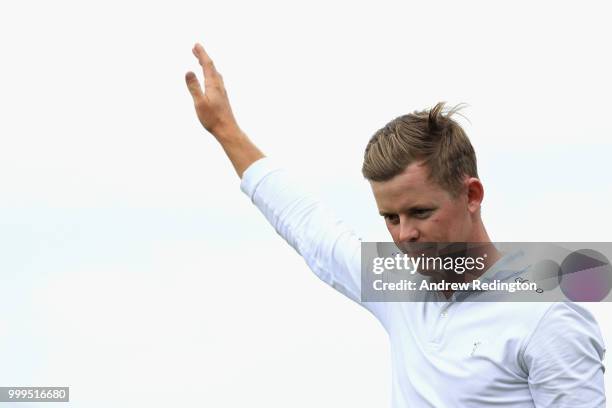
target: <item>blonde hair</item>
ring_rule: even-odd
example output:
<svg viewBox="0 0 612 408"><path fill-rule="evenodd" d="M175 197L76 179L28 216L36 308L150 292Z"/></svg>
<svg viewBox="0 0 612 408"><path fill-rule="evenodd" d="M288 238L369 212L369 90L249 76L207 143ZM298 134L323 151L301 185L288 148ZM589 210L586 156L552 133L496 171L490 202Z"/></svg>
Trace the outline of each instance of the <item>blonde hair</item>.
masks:
<svg viewBox="0 0 612 408"><path fill-rule="evenodd" d="M387 181L404 171L406 167L414 162L422 161L428 166L430 179L455 196L461 191L464 176L478 177L475 152L469 139L459 124L450 117L464 106L458 105L448 110L444 109L445 102L440 102L429 110L419 111L396 118L375 133L366 146L362 171L364 177L371 181Z"/></svg>

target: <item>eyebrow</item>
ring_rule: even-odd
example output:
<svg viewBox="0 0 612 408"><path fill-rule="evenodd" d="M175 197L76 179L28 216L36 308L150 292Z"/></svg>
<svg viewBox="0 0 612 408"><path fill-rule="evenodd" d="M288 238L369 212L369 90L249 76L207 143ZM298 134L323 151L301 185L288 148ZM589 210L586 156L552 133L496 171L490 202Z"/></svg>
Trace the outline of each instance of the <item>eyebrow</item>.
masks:
<svg viewBox="0 0 612 408"><path fill-rule="evenodd" d="M411 207L407 210L409 213L413 213L417 211L428 210L435 210L437 207L433 205L416 205ZM396 213L389 212L385 211L379 211L380 216L385 216L396 215Z"/></svg>

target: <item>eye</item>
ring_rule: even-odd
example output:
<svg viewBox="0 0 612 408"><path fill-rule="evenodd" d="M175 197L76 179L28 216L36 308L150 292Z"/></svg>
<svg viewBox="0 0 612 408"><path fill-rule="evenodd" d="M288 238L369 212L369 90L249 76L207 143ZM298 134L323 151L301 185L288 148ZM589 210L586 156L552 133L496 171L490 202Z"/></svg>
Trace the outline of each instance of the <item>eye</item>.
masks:
<svg viewBox="0 0 612 408"><path fill-rule="evenodd" d="M412 211L412 214L415 218L420 219L425 219L429 217L433 211L433 209L425 208L421 209L416 209Z"/></svg>
<svg viewBox="0 0 612 408"><path fill-rule="evenodd" d="M384 217L387 222L394 225L399 223L399 218L397 215L393 214L385 214Z"/></svg>

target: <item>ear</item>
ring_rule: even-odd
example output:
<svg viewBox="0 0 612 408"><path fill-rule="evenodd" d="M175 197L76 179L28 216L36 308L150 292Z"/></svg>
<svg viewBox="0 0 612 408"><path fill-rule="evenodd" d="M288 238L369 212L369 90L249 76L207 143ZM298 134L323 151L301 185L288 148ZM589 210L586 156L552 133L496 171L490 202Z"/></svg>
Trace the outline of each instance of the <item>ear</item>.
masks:
<svg viewBox="0 0 612 408"><path fill-rule="evenodd" d="M484 197L484 188L482 184L479 179L474 177L470 177L465 180L465 184L467 189L467 206L470 213L475 213L479 210Z"/></svg>

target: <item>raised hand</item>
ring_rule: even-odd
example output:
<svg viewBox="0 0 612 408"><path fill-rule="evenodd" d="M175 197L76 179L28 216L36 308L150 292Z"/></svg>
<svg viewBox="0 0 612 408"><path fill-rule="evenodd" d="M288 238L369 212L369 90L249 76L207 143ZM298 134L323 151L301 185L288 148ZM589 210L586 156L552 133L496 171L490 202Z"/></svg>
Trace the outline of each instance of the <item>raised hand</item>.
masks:
<svg viewBox="0 0 612 408"><path fill-rule="evenodd" d="M234 117L225 88L222 77L216 69L213 62L204 49L201 44L197 43L192 50L203 70L205 87L203 92L196 75L192 72L187 72L185 79L189 90L193 98L196 111L198 118L206 130L213 134L220 143L231 162L238 176L242 177L244 171L254 162L264 157L264 155L239 127Z"/></svg>
<svg viewBox="0 0 612 408"><path fill-rule="evenodd" d="M217 139L229 137L240 132L238 125L234 117L225 88L221 74L217 71L212 60L208 55L201 44L196 43L192 50L203 70L204 80L204 92L195 73L190 71L186 73L185 78L189 91L193 98L197 116L204 128L214 135Z"/></svg>

